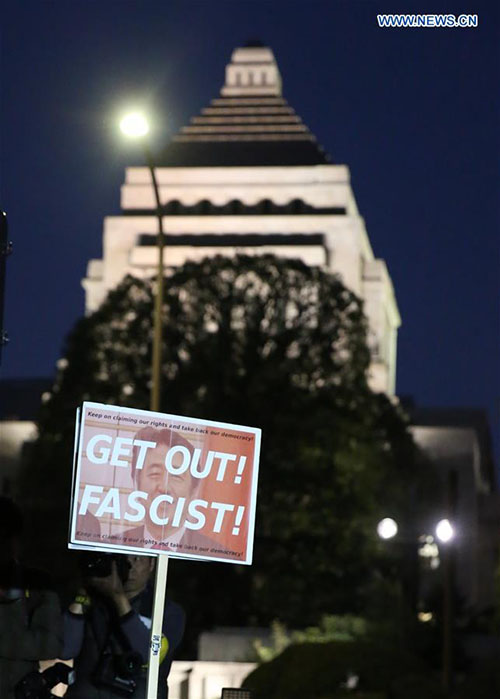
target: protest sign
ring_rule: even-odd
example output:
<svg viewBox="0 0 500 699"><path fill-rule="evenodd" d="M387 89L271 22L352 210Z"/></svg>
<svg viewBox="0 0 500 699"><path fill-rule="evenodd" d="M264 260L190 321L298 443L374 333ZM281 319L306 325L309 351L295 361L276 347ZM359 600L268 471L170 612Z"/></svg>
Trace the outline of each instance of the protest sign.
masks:
<svg viewBox="0 0 500 699"><path fill-rule="evenodd" d="M173 557L251 564L252 557L259 456L261 431L256 428L89 402L85 402L78 416L72 498L69 546L73 548L95 548L126 553L158 554L164 552Z"/></svg>

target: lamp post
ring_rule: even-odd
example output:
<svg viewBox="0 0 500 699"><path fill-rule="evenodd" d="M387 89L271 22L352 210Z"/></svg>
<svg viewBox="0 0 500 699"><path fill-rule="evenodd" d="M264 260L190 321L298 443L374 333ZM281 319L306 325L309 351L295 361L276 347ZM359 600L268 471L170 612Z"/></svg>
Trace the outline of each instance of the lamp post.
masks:
<svg viewBox="0 0 500 699"><path fill-rule="evenodd" d="M455 535L455 531L450 519L446 518L439 521L435 528L436 537L443 545L441 554L443 562L443 627L442 650L442 682L443 688L448 695L451 687L453 658L452 653L453 623L453 542ZM386 540L394 538L398 532L398 526L395 520L388 518L384 518L377 524L377 533L380 538ZM448 486L446 514L451 517L455 516L456 489L456 477L450 474Z"/></svg>
<svg viewBox="0 0 500 699"><path fill-rule="evenodd" d="M144 155L150 172L155 197L158 226L158 235L157 246L158 250L157 273L157 279L153 318L153 341L151 371L150 411L158 412L160 408L161 390L162 311L164 274L163 263L164 237L161 204L153 159L149 145L145 139L149 131L149 126L146 118L138 112L133 112L123 117L120 123L120 129L128 138L141 139ZM156 699L159 672L160 652L168 566L168 555L157 555L157 562L152 616L151 637L147 681L147 699Z"/></svg>
<svg viewBox="0 0 500 699"><path fill-rule="evenodd" d="M448 472L446 482L446 512L448 519L440 521L441 529L435 532L443 543L448 544L444 553L443 586L443 638L442 681L444 692L448 695L452 686L453 674L453 622L454 618L453 599L454 575L454 551L453 541L455 533L450 521L454 521L456 516L458 489L458 473L453 469Z"/></svg>
<svg viewBox="0 0 500 699"><path fill-rule="evenodd" d="M157 270L157 278L153 318L153 342L151 368L150 410L159 412L161 399L161 370L162 348L162 319L161 315L163 296L164 274L163 256L164 244L164 235L161 204L153 159L149 145L145 139L149 131L149 126L145 117L137 112L125 115L120 123L121 132L131 138L140 139L144 154L151 176L155 198L158 224L158 232L157 247L158 251Z"/></svg>

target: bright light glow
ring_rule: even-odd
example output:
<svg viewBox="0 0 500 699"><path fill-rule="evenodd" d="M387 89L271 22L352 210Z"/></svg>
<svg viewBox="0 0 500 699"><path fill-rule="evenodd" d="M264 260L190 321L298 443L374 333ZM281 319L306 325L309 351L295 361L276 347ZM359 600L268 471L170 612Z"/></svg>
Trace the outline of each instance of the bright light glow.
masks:
<svg viewBox="0 0 500 699"><path fill-rule="evenodd" d="M396 535L398 531L398 527L396 521L391 518L384 518L378 523L377 528L377 532L380 538L384 539L388 539L392 538Z"/></svg>
<svg viewBox="0 0 500 699"><path fill-rule="evenodd" d="M437 544L434 542L434 538L431 536L427 536L423 537L420 537L420 542L418 548L418 553L420 557L427 558L434 558L439 556L439 552Z"/></svg>
<svg viewBox="0 0 500 699"><path fill-rule="evenodd" d="M439 521L436 527L436 535L442 543L446 543L452 540L455 534L453 527L448 519L444 519Z"/></svg>
<svg viewBox="0 0 500 699"><path fill-rule="evenodd" d="M123 134L131 138L139 138L145 135L149 132L149 125L145 116L138 112L132 112L123 117L120 122L120 128Z"/></svg>
<svg viewBox="0 0 500 699"><path fill-rule="evenodd" d="M432 621L433 617L433 616L432 612L419 612L418 614L418 618L420 622L426 623Z"/></svg>

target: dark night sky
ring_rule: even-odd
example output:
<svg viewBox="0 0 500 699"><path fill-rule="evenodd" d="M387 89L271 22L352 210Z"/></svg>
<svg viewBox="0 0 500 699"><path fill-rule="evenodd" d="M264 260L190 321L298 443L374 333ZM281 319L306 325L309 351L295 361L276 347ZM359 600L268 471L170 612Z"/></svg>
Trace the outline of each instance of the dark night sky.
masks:
<svg viewBox="0 0 500 699"><path fill-rule="evenodd" d="M258 37L273 48L283 77L284 94L335 161L350 166L354 192L376 255L385 259L391 272L403 321L399 336L397 393L412 394L421 405L486 407L497 443L499 414L499 215L500 17L494 2L418 2L311 0L175 0L17 1L4 4L1 22L1 207L7 210L15 252L8 260L5 325L12 341L4 351L2 377L51 376L67 332L84 309L81 282L89 258L101 256L102 217L119 213L119 189L127 165L142 164L139 152L120 141L114 120L121 106L140 100L158 114L153 145L160 148L179 127L217 95L232 48ZM478 29L378 29L377 12L471 12L479 14Z"/></svg>

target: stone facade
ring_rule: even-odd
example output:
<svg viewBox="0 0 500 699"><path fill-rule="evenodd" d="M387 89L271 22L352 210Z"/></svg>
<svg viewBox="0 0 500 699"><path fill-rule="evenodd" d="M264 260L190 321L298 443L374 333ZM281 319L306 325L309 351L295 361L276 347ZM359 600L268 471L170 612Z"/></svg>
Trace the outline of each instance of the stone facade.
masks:
<svg viewBox="0 0 500 699"><path fill-rule="evenodd" d="M484 411L469 409L451 409L421 408L411 410L412 430L415 441L432 463L443 485L443 490L447 492L450 473L455 477L456 489L452 518L456 534L453 540L455 563L454 583L462 601L467 614L474 614L494 605L496 597L494 572L498 564L500 519L499 495L497 491L488 423ZM428 521L420 533L433 534L436 522ZM442 516L447 516L444 501Z"/></svg>
<svg viewBox="0 0 500 699"><path fill-rule="evenodd" d="M164 261L167 269L211 255L259 254L268 253L301 259L309 265L318 265L338 274L349 288L363 299L369 323L372 360L370 379L373 389L391 394L395 392L396 346L400 318L390 277L384 262L374 256L363 219L359 213L351 186L349 170L345 165L332 164L313 136L281 95L281 77L272 52L268 47L252 46L236 49L226 70L226 80L219 97L183 128L159 157L155 170L159 188L166 242ZM102 259L90 261L83 284L86 294L86 312L93 312L126 274L142 277L154 276L157 262L156 238L158 222L151 176L148 167L129 167L121 193L122 216L105 217Z"/></svg>

